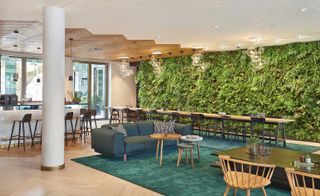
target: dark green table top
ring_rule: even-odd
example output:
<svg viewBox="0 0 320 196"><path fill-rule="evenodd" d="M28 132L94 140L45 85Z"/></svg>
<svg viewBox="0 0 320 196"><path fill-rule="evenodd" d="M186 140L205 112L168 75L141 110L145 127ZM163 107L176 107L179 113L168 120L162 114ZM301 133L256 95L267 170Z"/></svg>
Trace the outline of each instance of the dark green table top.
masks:
<svg viewBox="0 0 320 196"><path fill-rule="evenodd" d="M305 170L297 168L294 167L293 162L294 161L298 161L300 157L300 156L308 154L308 153L300 151L297 151L280 148L271 147L271 154L268 156L251 156L248 152L248 148L246 147L239 147L241 148L237 148L221 151L216 154L217 155L226 155L231 157L231 158L258 163L262 163L273 164L280 168L294 168L301 171L320 175L320 155L316 154L309 154L311 157L312 162L316 163L314 167L310 169L312 170Z"/></svg>

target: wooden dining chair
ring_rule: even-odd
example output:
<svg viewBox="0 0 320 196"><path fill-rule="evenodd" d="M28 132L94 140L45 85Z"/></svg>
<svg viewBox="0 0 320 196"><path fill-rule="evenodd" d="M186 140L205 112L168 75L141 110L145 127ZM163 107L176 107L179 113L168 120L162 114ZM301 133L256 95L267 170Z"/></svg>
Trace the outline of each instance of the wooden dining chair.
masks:
<svg viewBox="0 0 320 196"><path fill-rule="evenodd" d="M222 169L224 175L224 179L227 185L226 189L223 196L226 196L230 190L230 188L234 188L234 195L236 195L237 190L240 189L245 190L247 196L250 196L251 189L262 189L263 195L266 196L265 187L271 183L271 178L274 172L276 165L266 164L262 164L245 161L230 158L229 156L219 155L219 157Z"/></svg>
<svg viewBox="0 0 320 196"><path fill-rule="evenodd" d="M320 185L319 187L320 181L320 175L317 175L294 170L293 168L285 168L288 180L291 190L291 195L294 196L319 196L320 194Z"/></svg>

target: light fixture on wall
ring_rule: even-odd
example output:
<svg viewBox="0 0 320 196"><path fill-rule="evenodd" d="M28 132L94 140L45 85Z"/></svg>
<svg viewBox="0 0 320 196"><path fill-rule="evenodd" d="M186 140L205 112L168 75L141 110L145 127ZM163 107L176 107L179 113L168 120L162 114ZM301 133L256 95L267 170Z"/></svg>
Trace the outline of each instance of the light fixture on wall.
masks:
<svg viewBox="0 0 320 196"><path fill-rule="evenodd" d="M196 67L202 70L205 70L207 68L206 64L202 62L203 54L203 48L197 47L198 48L193 48L193 55L191 56L192 60L192 64Z"/></svg>
<svg viewBox="0 0 320 196"><path fill-rule="evenodd" d="M16 82L17 82L19 77L18 73L14 73L13 76L13 81Z"/></svg>
<svg viewBox="0 0 320 196"><path fill-rule="evenodd" d="M245 52L245 54L249 56L251 60L251 62L255 67L255 69L260 70L264 68L265 61L262 57L263 51L264 53L264 48L262 47L249 47Z"/></svg>
<svg viewBox="0 0 320 196"><path fill-rule="evenodd" d="M129 57L119 57L120 60L121 58L121 63L119 68L121 76L124 78L129 77L134 74L133 68L132 70L130 67Z"/></svg>
<svg viewBox="0 0 320 196"><path fill-rule="evenodd" d="M154 69L155 73L159 74L160 72L161 74L162 69L161 65L162 63L160 59L159 60L159 56L163 53L159 51L156 51L152 53L152 56L150 62Z"/></svg>

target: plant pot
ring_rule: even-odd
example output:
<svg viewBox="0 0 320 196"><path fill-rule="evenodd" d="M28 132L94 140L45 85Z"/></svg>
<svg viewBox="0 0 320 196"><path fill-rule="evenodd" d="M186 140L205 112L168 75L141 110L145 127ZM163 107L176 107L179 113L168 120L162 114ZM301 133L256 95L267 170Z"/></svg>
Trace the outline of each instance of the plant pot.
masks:
<svg viewBox="0 0 320 196"><path fill-rule="evenodd" d="M259 145L257 144L248 144L248 150L250 155L255 156L259 154Z"/></svg>

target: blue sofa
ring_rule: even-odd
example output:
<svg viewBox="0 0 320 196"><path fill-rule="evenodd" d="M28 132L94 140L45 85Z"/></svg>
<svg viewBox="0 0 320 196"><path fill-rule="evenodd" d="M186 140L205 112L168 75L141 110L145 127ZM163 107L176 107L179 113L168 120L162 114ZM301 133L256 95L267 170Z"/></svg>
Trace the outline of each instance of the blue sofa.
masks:
<svg viewBox="0 0 320 196"><path fill-rule="evenodd" d="M124 155L124 143L126 140L126 154L131 154L139 151L150 150L150 149L154 150L156 147L156 141L148 136L154 132L154 121L141 121L136 123L122 123L123 127L126 129L128 136L126 137L122 134L112 129L112 127L118 126L118 124L112 124L104 125L100 128L92 130L91 139L91 144L93 149L97 152L103 154L101 155L119 157ZM183 135L187 135L192 134L192 126L190 125L180 124L176 123L174 129L175 132ZM176 141L165 141L164 144L166 146L172 146L176 145Z"/></svg>

